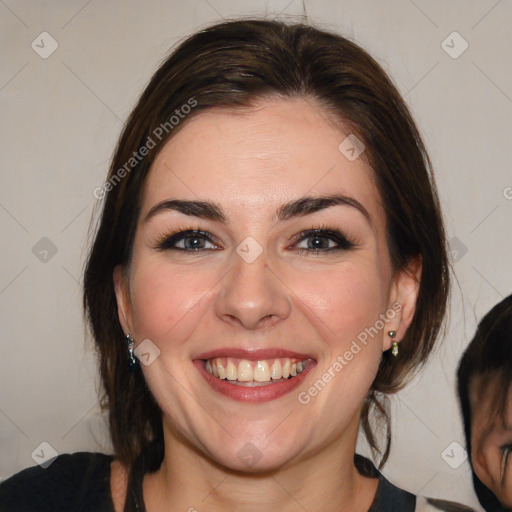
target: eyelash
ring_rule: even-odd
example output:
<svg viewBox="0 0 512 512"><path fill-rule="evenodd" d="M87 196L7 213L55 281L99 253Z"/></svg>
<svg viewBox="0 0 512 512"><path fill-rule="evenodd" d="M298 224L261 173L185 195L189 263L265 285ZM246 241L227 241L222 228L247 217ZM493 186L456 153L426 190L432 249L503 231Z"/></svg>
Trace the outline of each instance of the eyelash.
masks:
<svg viewBox="0 0 512 512"><path fill-rule="evenodd" d="M508 459L512 451L512 445L508 444L509 445L504 445L500 447L500 451L502 452L501 465L501 471L500 469L501 477L501 481L502 485L504 485L506 474L507 465Z"/></svg>
<svg viewBox="0 0 512 512"><path fill-rule="evenodd" d="M316 228L312 227L296 235L289 237L288 240L295 240L296 245L297 244L309 238L326 238L335 242L338 246L321 249L302 248L297 250L298 254L313 254L318 255L321 253L325 253L334 251L347 250L354 248L356 244L348 239L341 231L323 225ZM178 242L187 238L202 238L215 245L215 241L209 233L193 227L188 228L169 234L161 235L158 239L155 248L160 251L172 250L192 253L196 253L211 249L198 248L194 249L178 248L173 246Z"/></svg>

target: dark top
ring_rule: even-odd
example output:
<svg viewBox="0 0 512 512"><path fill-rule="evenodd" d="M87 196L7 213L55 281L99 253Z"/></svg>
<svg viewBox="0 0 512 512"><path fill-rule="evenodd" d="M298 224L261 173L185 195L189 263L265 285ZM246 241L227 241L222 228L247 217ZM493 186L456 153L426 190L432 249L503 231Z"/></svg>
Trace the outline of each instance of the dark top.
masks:
<svg viewBox="0 0 512 512"><path fill-rule="evenodd" d="M99 453L78 452L80 453L58 455L46 469L36 466L21 471L0 484L0 512L115 512L110 491L110 463L114 460L112 456ZM367 476L376 476L379 480L377 492L369 512L413 512L426 511L471 512L472 509L450 502L422 498L418 498L412 494L393 485L375 468L371 461L359 455L355 455L356 466L360 473Z"/></svg>

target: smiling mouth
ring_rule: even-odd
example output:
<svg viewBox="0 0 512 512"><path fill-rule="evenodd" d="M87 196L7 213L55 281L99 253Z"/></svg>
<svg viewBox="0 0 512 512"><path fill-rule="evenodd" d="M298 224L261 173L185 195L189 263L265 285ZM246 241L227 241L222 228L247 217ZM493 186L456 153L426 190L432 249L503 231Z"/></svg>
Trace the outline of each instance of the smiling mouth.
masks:
<svg viewBox="0 0 512 512"><path fill-rule="evenodd" d="M245 359L226 357L216 357L207 360L203 360L207 372L220 380L225 380L234 385L249 387L266 386L286 381L292 379L304 371L308 366L314 362L314 359L283 358L265 359L254 361Z"/></svg>

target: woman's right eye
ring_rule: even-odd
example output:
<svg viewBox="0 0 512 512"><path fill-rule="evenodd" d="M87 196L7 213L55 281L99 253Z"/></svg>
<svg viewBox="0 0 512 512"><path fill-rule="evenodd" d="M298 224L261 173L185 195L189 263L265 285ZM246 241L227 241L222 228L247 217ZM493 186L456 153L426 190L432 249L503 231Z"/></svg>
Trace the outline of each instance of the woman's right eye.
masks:
<svg viewBox="0 0 512 512"><path fill-rule="evenodd" d="M167 250L173 250L191 252L196 252L206 250L216 249L218 248L213 242L210 234L206 232L198 230L185 230L169 235L164 236L157 244L157 249L162 251ZM206 247L207 242L213 246L211 247Z"/></svg>

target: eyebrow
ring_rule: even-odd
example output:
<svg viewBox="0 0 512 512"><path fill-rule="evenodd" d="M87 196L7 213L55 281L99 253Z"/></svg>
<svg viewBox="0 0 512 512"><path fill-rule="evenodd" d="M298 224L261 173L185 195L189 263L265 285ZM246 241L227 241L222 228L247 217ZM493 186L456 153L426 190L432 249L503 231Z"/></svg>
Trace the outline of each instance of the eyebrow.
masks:
<svg viewBox="0 0 512 512"><path fill-rule="evenodd" d="M360 202L353 198L345 195L336 194L334 195L316 197L308 196L302 197L288 202L280 206L275 213L273 218L279 221L284 221L296 217L301 217L334 206L341 205L353 207L363 214L370 225L372 225L371 217L366 209ZM213 202L194 200L184 200L170 199L161 202L152 207L144 219L144 222L147 222L156 215L163 212L174 211L187 215L220 222L227 223L227 216L220 205Z"/></svg>

